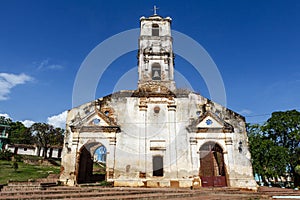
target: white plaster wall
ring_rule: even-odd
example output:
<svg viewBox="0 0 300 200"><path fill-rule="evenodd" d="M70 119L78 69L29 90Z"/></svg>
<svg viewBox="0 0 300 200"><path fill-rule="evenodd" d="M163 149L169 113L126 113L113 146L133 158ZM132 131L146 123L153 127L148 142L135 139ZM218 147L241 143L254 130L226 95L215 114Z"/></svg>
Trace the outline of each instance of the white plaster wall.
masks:
<svg viewBox="0 0 300 200"><path fill-rule="evenodd" d="M26 152L24 148L20 148L19 146L17 154L24 155L35 155L35 148L27 148Z"/></svg>
<svg viewBox="0 0 300 200"><path fill-rule="evenodd" d="M13 153L15 149L15 147L7 147L7 151L8 150Z"/></svg>
<svg viewBox="0 0 300 200"><path fill-rule="evenodd" d="M164 159L164 178L174 179L179 177L188 177L189 172L192 171L190 154L188 141L189 139L185 128L188 121L177 123L176 118L177 118L176 111L169 111L167 105L167 98L154 98L149 100L157 103L149 103L146 111L140 111L138 105L138 98L127 98L126 104L113 105L118 114L118 121L122 128L122 132L117 136L116 155L116 178L121 179L127 179L138 178L139 172L147 172L147 179L157 179L157 177L152 177L152 157L155 155L161 155ZM165 150L150 150L150 141L165 141ZM160 109L159 113L154 113L154 108L158 106ZM130 173L126 173L126 166L130 165ZM123 112L117 112L120 107L122 111Z"/></svg>
<svg viewBox="0 0 300 200"><path fill-rule="evenodd" d="M204 104L208 103L207 99L195 94L191 94L186 98L177 98L174 103L175 109L168 108L168 98L148 98L147 103L147 108L143 109L139 108L140 98L132 97L117 98L107 102L107 106L112 107L118 124L121 128L121 133L104 133L86 132L78 134L77 132L71 133L72 137L68 139L71 151L67 154L65 147L62 164L68 166L61 177L61 180L72 179L72 175L68 175L75 171L75 165L76 159L75 152L79 152L80 148L85 144L92 141L96 141L102 143L107 149L107 164L108 168L114 169L114 178L109 180L115 180L122 185L119 181L124 181L128 184L135 185L141 185L139 175L140 172L146 172L146 180L150 181L175 180L181 180L181 184L188 185L184 180L191 182L191 177L196 177L199 173L200 161L198 151L203 144L211 141L216 142L222 147L224 154L224 160L229 176L229 185L233 187L246 187L252 190L255 186L255 182L253 178L249 152L247 146L247 138L243 128L244 124L243 120L238 116L233 117L231 114L226 113L224 108L212 103L211 108L212 111L221 110L220 116L234 126L235 133L225 133L221 132L213 133L189 133L186 128L190 124L190 119L199 117L198 111L203 112L202 108ZM164 168L164 177L152 177L152 156L159 155L163 156ZM163 141L165 149L155 150L151 150L151 141ZM70 112L72 117L76 116L76 113L82 113L82 108L76 108ZM239 140L243 141L244 146L242 154L238 150ZM116 137L116 145L111 145L109 141L111 137ZM160 109L159 113L154 113L154 108L158 106Z"/></svg>
<svg viewBox="0 0 300 200"><path fill-rule="evenodd" d="M59 149L55 148L54 148L52 152L52 157L55 158L59 158L58 153L59 153ZM50 150L49 149L49 151L50 151Z"/></svg>

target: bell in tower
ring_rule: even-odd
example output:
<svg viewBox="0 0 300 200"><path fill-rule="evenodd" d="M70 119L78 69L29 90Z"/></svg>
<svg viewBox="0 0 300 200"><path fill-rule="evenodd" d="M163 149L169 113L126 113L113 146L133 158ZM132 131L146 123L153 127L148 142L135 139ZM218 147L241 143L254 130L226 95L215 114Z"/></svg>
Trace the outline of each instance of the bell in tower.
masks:
<svg viewBox="0 0 300 200"><path fill-rule="evenodd" d="M161 80L160 77L159 73L156 69L154 72L153 78L152 76L153 80Z"/></svg>
<svg viewBox="0 0 300 200"><path fill-rule="evenodd" d="M161 68L159 64L158 63L154 63L152 66L152 80L157 80L155 81L160 80L161 80L161 71L160 67Z"/></svg>

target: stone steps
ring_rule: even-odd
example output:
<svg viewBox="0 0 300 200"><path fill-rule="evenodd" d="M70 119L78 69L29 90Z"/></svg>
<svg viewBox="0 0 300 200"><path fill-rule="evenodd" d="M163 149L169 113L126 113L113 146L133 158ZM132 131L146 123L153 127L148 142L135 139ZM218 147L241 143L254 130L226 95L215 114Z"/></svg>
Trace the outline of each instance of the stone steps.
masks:
<svg viewBox="0 0 300 200"><path fill-rule="evenodd" d="M80 190L56 190L34 191L26 191L14 193L2 192L1 193L0 199L12 200L19 199L58 199L71 198L76 199L83 198L90 199L91 197L105 199L119 199L119 197L126 198L126 199L130 198L134 198L134 199L142 197L158 197L166 194L168 193L156 193L156 191L151 190L147 191L145 190L141 191L137 190L123 190L125 191L120 190L102 191L90 189L88 190L82 189L78 189ZM187 194L188 196L188 193L175 193L172 195Z"/></svg>
<svg viewBox="0 0 300 200"><path fill-rule="evenodd" d="M12 190L12 188L22 187L26 188L24 185L18 184L6 186L7 188L11 187L11 191L8 190L0 192L0 200L33 199L73 199L88 200L105 199L107 200L122 199L126 200L131 199L174 199L178 200L183 199L189 199L194 200L198 199L213 200L217 199L228 200L237 200L262 199L260 200L268 199L272 199L272 196L295 196L300 195L300 193L286 189L271 189L265 188L258 192L248 191L232 188L205 188L193 189L193 190L185 188L138 188L119 188L107 187L93 186L75 187L61 186L49 187L42 189L29 190L28 188L23 190ZM33 187L37 186L35 183L27 186L28 187Z"/></svg>
<svg viewBox="0 0 300 200"><path fill-rule="evenodd" d="M123 190L105 190L93 188L89 189L81 189L77 188L77 190L72 189L70 190L57 190L59 189L52 190L46 189L48 190L41 190L23 191L15 191L13 192L9 191L5 191L0 193L0 197L3 196L29 195L39 195L58 194L68 194L87 193L108 193L106 194L113 193L152 193L156 191L143 191L127 190L121 191Z"/></svg>
<svg viewBox="0 0 300 200"><path fill-rule="evenodd" d="M21 186L4 186L2 190L0 191L5 192L11 192L24 191L28 191L39 190L42 188L38 185L26 186L19 185Z"/></svg>
<svg viewBox="0 0 300 200"><path fill-rule="evenodd" d="M149 199L172 199L181 198L186 199L192 197L192 194L186 193L167 193L163 194L159 193L152 193L148 194L142 193L144 194L137 194L119 195L101 197L85 198L80 198L80 200L92 200L96 199L103 200L113 200L117 199L120 200L124 200ZM78 198L70 198L74 200Z"/></svg>
<svg viewBox="0 0 300 200"><path fill-rule="evenodd" d="M202 199L249 199L271 199L268 197L264 197L257 195L237 195L234 197L231 195L227 194L227 196L224 194L212 194L190 193L155 193L133 192L135 191L127 192L116 192L110 191L112 192L88 192L65 194L64 193L56 194L22 195L20 195L5 197L0 196L0 199L12 200L21 199L67 199L65 198L72 199L82 199L80 200L103 199L109 200L118 199L122 199L126 200L131 199L188 199L193 198L197 199L201 198Z"/></svg>
<svg viewBox="0 0 300 200"><path fill-rule="evenodd" d="M45 188L57 186L57 183L55 182L46 182L42 183L34 182L36 183L32 183L26 184L27 183L19 184L21 183L13 184L9 183L8 185L3 187L1 191L3 192L7 192L12 191L10 192L24 191L41 190L45 189Z"/></svg>
<svg viewBox="0 0 300 200"><path fill-rule="evenodd" d="M256 194L237 194L211 193L194 192L190 191L192 192L188 192L166 193L156 193L144 194L128 195L112 196L100 197L80 198L80 200L86 200L103 199L107 200L122 199L126 200L131 199L175 199L180 200L180 199L184 200L189 199L200 200L198 199L213 200L221 200L219 199L226 200L245 200L254 199L267 200L272 199L268 196ZM71 198L71 199L75 200L75 198Z"/></svg>
<svg viewBox="0 0 300 200"><path fill-rule="evenodd" d="M266 194L272 196L289 196L293 197L298 196L299 198L297 199L300 199L300 191L296 191L292 189L279 188L271 187L272 188L266 187L260 187L259 192L262 194Z"/></svg>
<svg viewBox="0 0 300 200"><path fill-rule="evenodd" d="M12 200L21 199L78 199L82 200L105 199L109 200L114 199L158 199L216 199L250 199L248 198L257 199L269 199L269 196L263 196L257 193L243 192L236 189L202 189L192 190L188 189L160 188L115 188L91 187L72 187L58 186L56 187L52 187L45 190L25 191L15 191L7 192L9 191L4 191L0 193L0 199Z"/></svg>

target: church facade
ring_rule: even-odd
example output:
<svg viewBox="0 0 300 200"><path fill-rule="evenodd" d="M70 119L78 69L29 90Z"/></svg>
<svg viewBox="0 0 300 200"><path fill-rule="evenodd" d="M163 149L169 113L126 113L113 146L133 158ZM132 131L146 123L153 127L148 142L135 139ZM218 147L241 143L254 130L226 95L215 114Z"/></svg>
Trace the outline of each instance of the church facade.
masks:
<svg viewBox="0 0 300 200"><path fill-rule="evenodd" d="M176 89L174 78L174 55L172 46L171 25L171 17L164 18L156 14L147 18L143 17L140 20L140 32L138 56L138 88L133 91L120 91L72 109L68 111L65 139L62 155L62 168L60 181L67 185L94 182L98 180L104 180L113 182L114 186L153 187L234 187L256 190L257 186L253 176L251 161L251 156L249 152L244 117L192 91ZM105 167L105 174L101 176L93 171L96 157L100 157L100 164ZM99 155L95 156L97 151Z"/></svg>

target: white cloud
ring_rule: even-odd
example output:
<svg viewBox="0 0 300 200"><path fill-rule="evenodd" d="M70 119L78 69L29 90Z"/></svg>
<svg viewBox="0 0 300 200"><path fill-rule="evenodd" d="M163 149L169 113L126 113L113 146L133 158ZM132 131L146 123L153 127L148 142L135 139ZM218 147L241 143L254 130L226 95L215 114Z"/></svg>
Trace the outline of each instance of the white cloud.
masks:
<svg viewBox="0 0 300 200"><path fill-rule="evenodd" d="M238 112L238 113L242 115L248 115L254 113L252 111L247 109L244 109Z"/></svg>
<svg viewBox="0 0 300 200"><path fill-rule="evenodd" d="M35 121L29 120L25 120L23 121L19 121L24 124L24 126L29 128L31 125L35 123ZM9 118L14 121L13 118L11 118L9 114L5 113L0 113L0 116L2 116L6 118Z"/></svg>
<svg viewBox="0 0 300 200"><path fill-rule="evenodd" d="M54 64L52 65L50 65L46 68L56 70L61 69L64 67L62 65Z"/></svg>
<svg viewBox="0 0 300 200"><path fill-rule="evenodd" d="M25 121L21 121L24 125L24 126L28 128L31 127L32 123L33 124L37 122L30 120L23 120Z"/></svg>
<svg viewBox="0 0 300 200"><path fill-rule="evenodd" d="M0 116L4 116L3 117L11 119L11 117L6 113L0 113Z"/></svg>
<svg viewBox="0 0 300 200"><path fill-rule="evenodd" d="M0 73L0 101L2 100L6 100L9 98L8 95L11 91L12 88L16 86L21 84L25 84L25 83L33 80L33 78L23 73L18 75L14 74L4 73Z"/></svg>
<svg viewBox="0 0 300 200"><path fill-rule="evenodd" d="M56 70L63 69L63 66L58 64L53 64L49 62L49 59L45 59L47 60L44 60L39 64L37 69L40 70L45 69Z"/></svg>
<svg viewBox="0 0 300 200"><path fill-rule="evenodd" d="M55 127L57 127L65 129L67 113L67 111L65 111L57 115L52 116L47 118L47 123L54 126ZM24 126L29 128L33 124L37 122L35 121L34 121L26 119L26 120L19 121L24 124ZM0 116L4 116L5 118L9 118L13 120L10 116L9 114L5 113L0 113Z"/></svg>
<svg viewBox="0 0 300 200"><path fill-rule="evenodd" d="M44 60L39 64L38 69L39 70L40 70L44 68L46 67L44 66L47 66L49 62L49 60Z"/></svg>
<svg viewBox="0 0 300 200"><path fill-rule="evenodd" d="M57 115L52 116L47 118L47 123L53 125L55 127L59 127L65 129L67 115L67 111L65 111Z"/></svg>

